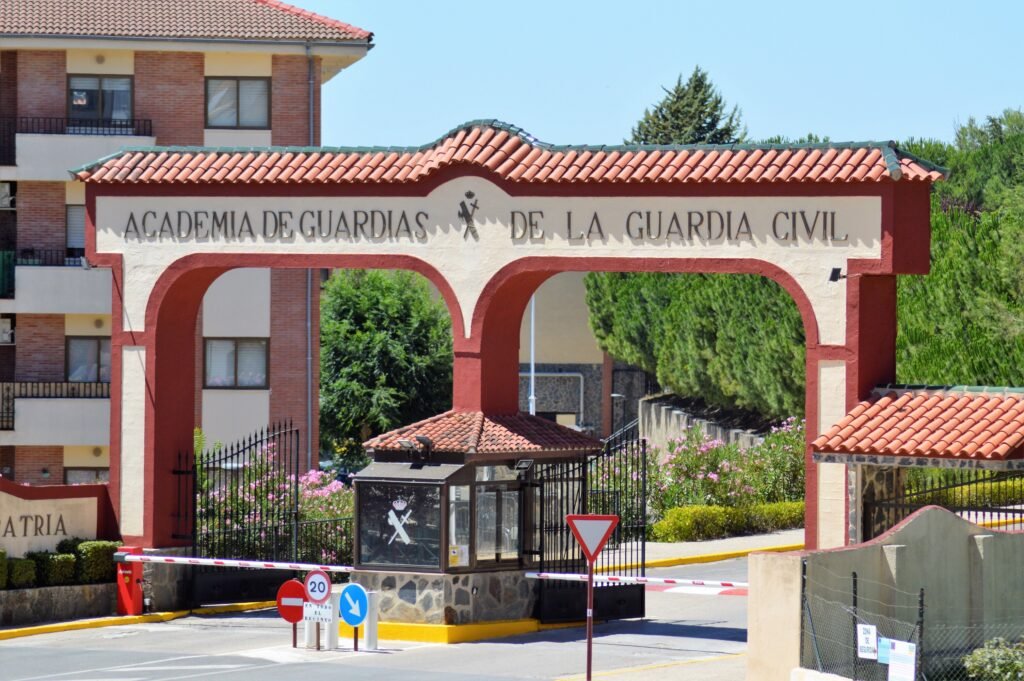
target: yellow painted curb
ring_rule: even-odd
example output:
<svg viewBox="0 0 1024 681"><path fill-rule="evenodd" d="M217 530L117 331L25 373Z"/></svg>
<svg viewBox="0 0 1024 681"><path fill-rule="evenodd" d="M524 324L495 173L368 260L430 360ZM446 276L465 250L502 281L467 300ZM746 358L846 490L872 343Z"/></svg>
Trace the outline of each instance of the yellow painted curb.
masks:
<svg viewBox="0 0 1024 681"><path fill-rule="evenodd" d="M655 568L670 567L682 565L715 562L748 556L749 554L757 552L785 552L804 549L804 543L784 545L770 547L760 547L748 549L691 556L649 560L645 564L647 569ZM595 570L601 573L606 573L639 568L639 563L631 563L628 564L608 566Z"/></svg>
<svg viewBox="0 0 1024 681"><path fill-rule="evenodd" d="M455 625L384 622L378 623L378 637L383 640L396 640L427 643L451 644L495 639L536 632L540 630L539 622L534 619L524 619L471 624ZM339 636L341 640L352 639L354 631L352 627L342 624L339 628Z"/></svg>
<svg viewBox="0 0 1024 681"><path fill-rule="evenodd" d="M137 616L127 616L111 617L41 625L4 630L0 630L0 640L6 640L36 635L115 626L171 621L192 614L187 610L177 611Z"/></svg>
<svg viewBox="0 0 1024 681"><path fill-rule="evenodd" d="M190 614L199 615L210 615L266 609L276 607L276 601L259 601L255 602L249 602L229 604L213 606L205 606L193 609Z"/></svg>

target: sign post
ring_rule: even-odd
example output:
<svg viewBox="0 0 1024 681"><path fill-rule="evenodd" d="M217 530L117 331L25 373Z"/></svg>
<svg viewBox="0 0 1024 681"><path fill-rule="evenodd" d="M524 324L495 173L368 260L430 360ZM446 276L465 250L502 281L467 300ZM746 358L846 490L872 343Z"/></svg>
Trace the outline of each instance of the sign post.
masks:
<svg viewBox="0 0 1024 681"><path fill-rule="evenodd" d="M366 620L369 610L369 600L367 592L360 584L352 582L348 584L341 592L339 604L339 613L343 621L354 628L354 651L358 651L359 626Z"/></svg>
<svg viewBox="0 0 1024 681"><path fill-rule="evenodd" d="M567 515L566 520L570 529L581 547L588 563L586 627L587 633L586 662L586 681L592 681L592 654L594 598L593 587L594 565L598 556L620 520L617 515Z"/></svg>
<svg viewBox="0 0 1024 681"><path fill-rule="evenodd" d="M292 624L292 638L293 648L297 648L297 623L303 619L304 605L306 601L306 591L303 583L293 578L283 583L277 593L277 608L280 615L286 621Z"/></svg>
<svg viewBox="0 0 1024 681"><path fill-rule="evenodd" d="M321 608L315 607L324 605L329 600L331 591L331 583L327 574L321 570L313 570L306 575L304 585L308 601L313 607L304 606L304 619L315 622L316 632L316 650L320 651L320 622L324 615ZM331 615L327 614L328 623Z"/></svg>

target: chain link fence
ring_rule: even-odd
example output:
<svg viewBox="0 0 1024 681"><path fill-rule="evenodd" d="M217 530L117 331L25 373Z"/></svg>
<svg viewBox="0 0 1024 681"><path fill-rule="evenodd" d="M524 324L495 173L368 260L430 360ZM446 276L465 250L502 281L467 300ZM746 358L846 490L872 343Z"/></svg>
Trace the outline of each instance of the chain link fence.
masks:
<svg viewBox="0 0 1024 681"><path fill-rule="evenodd" d="M923 588L916 593L906 592L885 584L858 580L855 572L849 575L847 589L819 583L809 590L805 564L802 611L801 666L861 681L887 681L889 670L886 664L858 656L857 624L875 626L878 637L913 643L916 649L916 681L971 681L964 664L965 657L992 639L1001 638L1011 642L1024 641L1024 603L1013 604L1017 612L1008 618L971 625L936 621L928 616L928 595ZM865 585L875 597L867 598L863 595ZM941 598L941 593L930 597Z"/></svg>

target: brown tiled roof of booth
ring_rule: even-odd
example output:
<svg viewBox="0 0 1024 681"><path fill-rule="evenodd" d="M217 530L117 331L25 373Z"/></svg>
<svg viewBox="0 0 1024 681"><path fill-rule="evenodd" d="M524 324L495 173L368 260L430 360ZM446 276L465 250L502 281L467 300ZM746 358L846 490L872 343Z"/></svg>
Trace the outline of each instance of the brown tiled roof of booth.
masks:
<svg viewBox="0 0 1024 681"><path fill-rule="evenodd" d="M449 411L380 435L364 443L366 449L401 451L400 440L412 440L417 435L430 437L435 452L470 454L524 454L551 452L589 452L599 450L602 446L600 441L584 434L539 417L526 414L488 415L478 411L466 412Z"/></svg>
<svg viewBox="0 0 1024 681"><path fill-rule="evenodd" d="M131 148L73 171L80 180L95 183L243 184L250 183L306 184L357 183L399 183L419 181L456 162L479 167L509 181L542 183L665 184L686 183L846 183L896 181L932 182L943 177L945 170L908 154L890 142L843 143L812 145L576 146L554 146L539 141L518 128L495 120L470 122L423 147L355 148L307 147L238 148L169 147Z"/></svg>
<svg viewBox="0 0 1024 681"><path fill-rule="evenodd" d="M0 3L0 35L178 39L361 42L371 41L372 32L275 0L12 0Z"/></svg>
<svg viewBox="0 0 1024 681"><path fill-rule="evenodd" d="M1024 392L1018 389L988 388L931 388L899 387L876 390L871 399L861 402L840 421L815 440L812 446L815 451L825 453L951 458L969 460L1004 460L1021 458L1024 451Z"/></svg>

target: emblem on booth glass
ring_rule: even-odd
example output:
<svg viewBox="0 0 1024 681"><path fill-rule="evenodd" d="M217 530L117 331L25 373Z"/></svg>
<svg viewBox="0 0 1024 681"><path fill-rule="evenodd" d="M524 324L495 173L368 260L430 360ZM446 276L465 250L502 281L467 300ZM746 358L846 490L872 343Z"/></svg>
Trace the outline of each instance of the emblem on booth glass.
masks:
<svg viewBox="0 0 1024 681"><path fill-rule="evenodd" d="M405 529L405 525L409 520L412 513L411 509L407 511L400 518L398 514L406 509L408 502L403 499L397 499L392 502L393 509L388 511L387 523L395 530L388 541L389 546L397 538L405 544L411 544L411 539Z"/></svg>
<svg viewBox="0 0 1024 681"><path fill-rule="evenodd" d="M470 234L476 239L480 239L475 227L474 216L480 206L475 198L475 194L471 191L466 191L465 196L466 200L460 201L460 206L458 214L465 224L464 239L468 239Z"/></svg>

